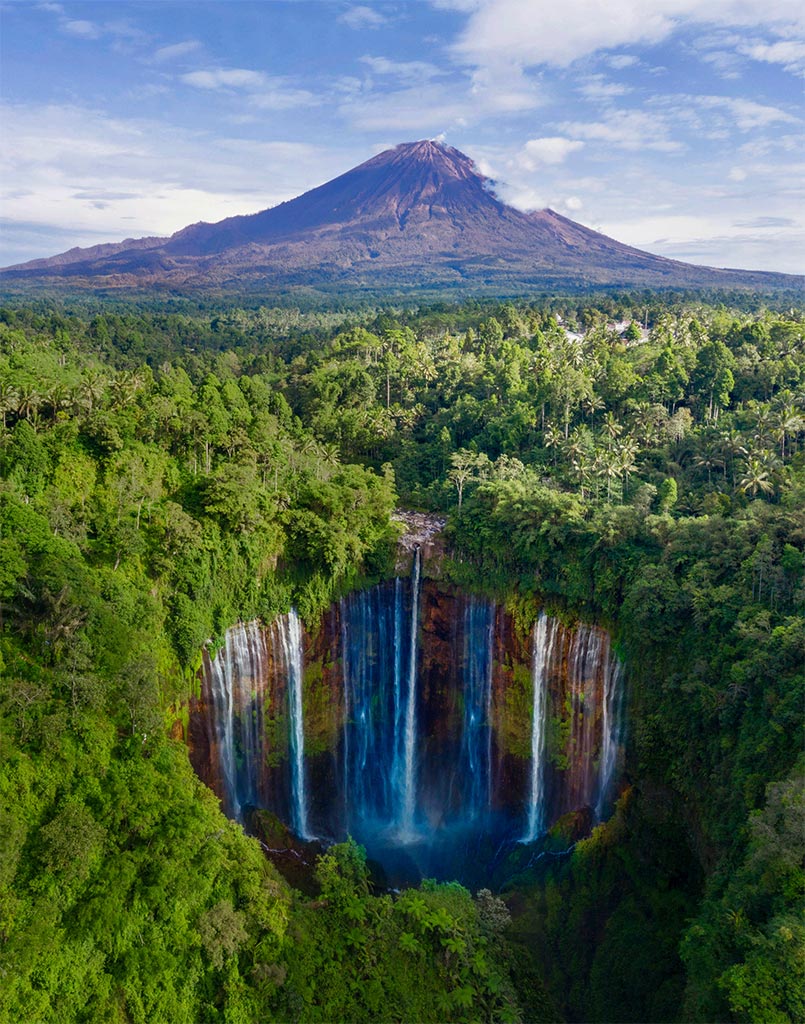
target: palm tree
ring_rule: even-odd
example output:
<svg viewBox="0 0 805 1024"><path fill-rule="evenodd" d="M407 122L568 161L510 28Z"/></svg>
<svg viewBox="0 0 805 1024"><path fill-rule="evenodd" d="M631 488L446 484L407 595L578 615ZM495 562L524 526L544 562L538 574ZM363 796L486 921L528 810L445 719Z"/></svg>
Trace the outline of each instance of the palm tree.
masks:
<svg viewBox="0 0 805 1024"><path fill-rule="evenodd" d="M18 389L17 396L17 405L16 412L19 417L30 419L32 413L39 408L42 400L40 395L35 386L29 383L25 383Z"/></svg>
<svg viewBox="0 0 805 1024"><path fill-rule="evenodd" d="M106 387L106 380L102 374L98 372L90 370L83 376L80 386L80 396L82 403L90 415L96 404L104 394Z"/></svg>
<svg viewBox="0 0 805 1024"><path fill-rule="evenodd" d="M594 394L592 394L582 401L582 406L585 412L585 414L591 418L595 416L595 413L605 408L605 403L601 396Z"/></svg>
<svg viewBox="0 0 805 1024"><path fill-rule="evenodd" d="M2 417L2 424L4 431L7 426L7 414L16 410L17 406L18 397L16 388L7 380L0 380L0 414Z"/></svg>
<svg viewBox="0 0 805 1024"><path fill-rule="evenodd" d="M739 490L745 493L751 493L754 498L759 491L765 494L773 494L775 490L775 485L772 479L772 474L761 459L750 456L745 473L739 484Z"/></svg>
<svg viewBox="0 0 805 1024"><path fill-rule="evenodd" d="M727 457L724 461L724 474L726 479L728 460L732 470L731 475L733 487L735 486L735 469L737 458L745 458L748 454L748 450L745 445L743 435L738 431L732 428L721 433L720 438L720 449Z"/></svg>
<svg viewBox="0 0 805 1024"><path fill-rule="evenodd" d="M630 437L626 437L620 442L615 451L618 471L621 475L621 497L623 501L624 489L628 490L628 484L630 476L637 468L635 459L639 451L639 446L636 440Z"/></svg>
<svg viewBox="0 0 805 1024"><path fill-rule="evenodd" d="M617 420L614 413L609 411L604 418L603 431L612 442L623 433L623 427Z"/></svg>
<svg viewBox="0 0 805 1024"><path fill-rule="evenodd" d="M781 459L785 460L786 454L786 441L789 435L796 435L805 428L805 419L795 404L791 403L786 405L779 410L775 418L774 434L781 446Z"/></svg>
<svg viewBox="0 0 805 1024"><path fill-rule="evenodd" d="M66 406L69 397L69 393L66 387L61 384L52 384L43 397L43 404L47 406L51 409L52 419L55 421L60 410Z"/></svg>
<svg viewBox="0 0 805 1024"><path fill-rule="evenodd" d="M612 483L621 473L620 461L618 455L611 450L600 451L597 459L598 471L597 475L601 478L606 480L607 486L607 501L611 500Z"/></svg>
<svg viewBox="0 0 805 1024"><path fill-rule="evenodd" d="M548 424L543 433L543 443L545 447L553 450L553 463L556 467L556 454L557 450L561 445L564 439L563 433L557 428L551 424Z"/></svg>
<svg viewBox="0 0 805 1024"><path fill-rule="evenodd" d="M580 495L583 501L585 498L585 487L590 478L594 466L594 462L590 460L588 453L582 449L572 461L572 468L580 487Z"/></svg>
<svg viewBox="0 0 805 1024"><path fill-rule="evenodd" d="M110 390L117 405L123 407L130 404L142 384L142 377L139 371L135 370L124 370L115 377L110 383Z"/></svg>

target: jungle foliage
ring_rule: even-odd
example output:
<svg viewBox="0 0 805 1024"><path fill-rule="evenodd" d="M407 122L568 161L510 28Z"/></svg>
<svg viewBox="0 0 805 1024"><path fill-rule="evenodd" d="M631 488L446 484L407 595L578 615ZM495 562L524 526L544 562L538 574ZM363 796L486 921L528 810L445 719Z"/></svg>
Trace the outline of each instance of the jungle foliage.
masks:
<svg viewBox="0 0 805 1024"><path fill-rule="evenodd" d="M176 312L40 307L0 310L0 758L0 1020L675 1020L794 1021L804 1017L801 729L805 656L805 332L802 314L625 296L597 301L446 305L418 310L330 312L231 308ZM271 618L293 604L310 620L337 595L389 572L396 534L389 513L399 503L449 513L450 577L525 608L545 601L562 616L593 618L611 627L630 672L630 782L613 819L558 863L523 878L508 897L514 920L493 896L429 884L395 897L372 892L360 851L350 844L332 849L318 865L319 900L295 895L192 775L183 745L168 734L193 683L201 649L239 617Z"/></svg>

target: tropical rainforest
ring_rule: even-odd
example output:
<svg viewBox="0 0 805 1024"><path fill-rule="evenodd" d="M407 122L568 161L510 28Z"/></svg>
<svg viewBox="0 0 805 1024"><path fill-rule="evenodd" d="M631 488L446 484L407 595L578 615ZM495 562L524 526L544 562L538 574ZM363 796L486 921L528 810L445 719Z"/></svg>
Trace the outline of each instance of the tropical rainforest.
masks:
<svg viewBox="0 0 805 1024"><path fill-rule="evenodd" d="M746 298L643 294L383 308L299 309L58 300L10 303L0 318L0 1022L47 1022L674 1021L785 1023L805 1020L803 700L805 696L805 308ZM350 840L322 851L304 886L295 889L194 774L180 727L206 645L214 647L239 618L270 620L294 606L310 620L338 597L393 574L397 507L440 513L447 519L445 575L468 590L493 595L526 619L538 606L608 626L628 671L630 722L625 779L613 815L569 849L559 833L547 839L565 853L533 862L494 891L429 880L397 893L377 884L361 847Z"/></svg>

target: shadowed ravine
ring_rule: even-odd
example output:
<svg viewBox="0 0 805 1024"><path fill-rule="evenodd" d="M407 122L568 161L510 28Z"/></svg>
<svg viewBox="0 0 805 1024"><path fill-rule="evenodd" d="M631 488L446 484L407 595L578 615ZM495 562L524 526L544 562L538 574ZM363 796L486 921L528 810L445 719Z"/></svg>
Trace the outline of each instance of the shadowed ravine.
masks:
<svg viewBox="0 0 805 1024"><path fill-rule="evenodd" d="M624 721L623 674L604 629L583 623L572 629L542 612L526 640L518 639L505 611L488 600L422 582L416 557L412 575L353 593L330 608L316 628L305 632L294 610L267 626L241 622L227 632L225 646L212 657L204 653L201 695L191 719L191 756L197 772L218 793L228 814L247 824L254 808L274 812L301 839L339 840L350 834L362 843L394 883L429 876L482 882L503 849L537 841L564 814L585 810L587 822L607 816L619 779Z"/></svg>

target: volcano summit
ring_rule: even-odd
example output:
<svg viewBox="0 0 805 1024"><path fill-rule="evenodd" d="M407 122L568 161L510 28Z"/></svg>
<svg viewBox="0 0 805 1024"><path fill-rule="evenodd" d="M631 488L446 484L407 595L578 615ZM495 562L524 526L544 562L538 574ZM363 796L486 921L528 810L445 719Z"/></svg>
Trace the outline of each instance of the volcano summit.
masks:
<svg viewBox="0 0 805 1024"><path fill-rule="evenodd" d="M232 217L213 224L203 222L184 228L168 238L146 238L70 251L48 259L36 260L0 271L1 282L23 281L94 288L263 289L301 285L365 289L433 288L527 291L547 287L621 286L666 287L804 287L802 276L700 267L656 256L618 242L547 209L526 214L498 200L491 181L483 176L468 157L452 147L428 140L400 145L383 152L346 173L294 199L253 215Z"/></svg>

